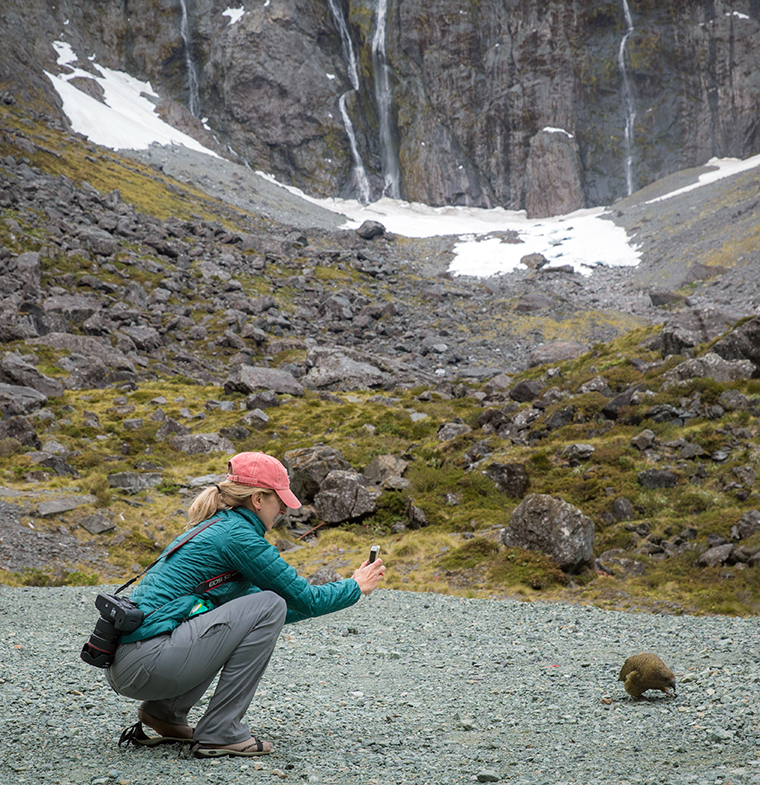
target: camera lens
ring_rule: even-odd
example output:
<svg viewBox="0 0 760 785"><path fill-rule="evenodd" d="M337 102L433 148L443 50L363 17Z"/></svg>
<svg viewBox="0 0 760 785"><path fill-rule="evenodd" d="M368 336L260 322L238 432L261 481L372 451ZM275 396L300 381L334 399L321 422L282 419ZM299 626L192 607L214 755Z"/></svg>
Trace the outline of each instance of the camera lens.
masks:
<svg viewBox="0 0 760 785"><path fill-rule="evenodd" d="M116 630L112 622L101 617L97 621L93 632L88 642L84 646L81 653L81 658L86 662L100 668L108 667L113 660L113 656L119 642L120 634Z"/></svg>

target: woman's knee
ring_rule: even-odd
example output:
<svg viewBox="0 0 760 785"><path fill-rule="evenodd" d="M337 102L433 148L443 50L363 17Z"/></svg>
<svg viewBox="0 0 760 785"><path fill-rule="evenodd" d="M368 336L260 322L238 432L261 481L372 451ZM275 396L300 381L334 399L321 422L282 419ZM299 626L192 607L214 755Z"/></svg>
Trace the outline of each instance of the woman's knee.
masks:
<svg viewBox="0 0 760 785"><path fill-rule="evenodd" d="M280 618L284 621L287 611L287 603L284 598L274 592L268 591L262 591L261 595L265 596L267 601L271 607L271 613L273 617Z"/></svg>
<svg viewBox="0 0 760 785"><path fill-rule="evenodd" d="M259 618L266 617L270 618L275 621L280 620L284 621L287 611L287 603L281 596L271 591L265 590L247 595L243 598L234 602L244 602L248 608L248 612L255 613Z"/></svg>

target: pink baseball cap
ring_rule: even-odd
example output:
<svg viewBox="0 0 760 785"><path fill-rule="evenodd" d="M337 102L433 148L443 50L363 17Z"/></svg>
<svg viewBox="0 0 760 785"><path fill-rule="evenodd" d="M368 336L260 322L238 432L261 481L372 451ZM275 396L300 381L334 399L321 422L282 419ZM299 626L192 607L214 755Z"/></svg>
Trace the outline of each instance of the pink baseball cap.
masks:
<svg viewBox="0 0 760 785"><path fill-rule="evenodd" d="M289 508L296 509L303 506L290 489L287 471L281 462L272 456L259 452L244 452L234 456L229 460L227 480L254 487L274 490L278 496Z"/></svg>

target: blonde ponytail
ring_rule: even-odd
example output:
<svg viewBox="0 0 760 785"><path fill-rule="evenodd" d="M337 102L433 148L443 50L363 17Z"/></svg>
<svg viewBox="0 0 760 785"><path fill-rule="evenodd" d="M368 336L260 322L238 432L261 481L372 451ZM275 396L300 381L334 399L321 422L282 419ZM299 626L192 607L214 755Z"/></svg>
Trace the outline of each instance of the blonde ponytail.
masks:
<svg viewBox="0 0 760 785"><path fill-rule="evenodd" d="M226 480L204 490L197 495L188 508L188 529L209 518L221 510L227 510L246 505L247 500L256 493L270 494L274 492L270 489L258 488Z"/></svg>

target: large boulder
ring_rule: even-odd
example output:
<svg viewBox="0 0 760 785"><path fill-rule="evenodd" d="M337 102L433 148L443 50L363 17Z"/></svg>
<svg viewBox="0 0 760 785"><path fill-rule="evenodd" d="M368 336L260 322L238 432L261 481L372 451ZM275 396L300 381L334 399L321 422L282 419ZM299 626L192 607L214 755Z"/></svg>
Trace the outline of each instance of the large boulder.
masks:
<svg viewBox="0 0 760 785"><path fill-rule="evenodd" d="M84 506L95 504L97 500L95 496L89 494L85 495L76 495L61 497L52 500L39 502L36 509L36 514L42 517L50 517L64 513L78 508Z"/></svg>
<svg viewBox="0 0 760 785"><path fill-rule="evenodd" d="M107 231L94 226L86 226L79 231L78 236L84 247L96 255L101 256L110 256L115 253L118 248L118 242L111 233Z"/></svg>
<svg viewBox="0 0 760 785"><path fill-rule="evenodd" d="M584 394L592 392L597 392L604 397L609 399L613 397L613 393L606 379L602 376L597 376L581 385L578 390L578 394Z"/></svg>
<svg viewBox="0 0 760 785"><path fill-rule="evenodd" d="M756 366L749 360L727 360L712 351L700 357L687 360L663 374L664 388L695 378L709 378L721 383L727 383L750 379L757 370Z"/></svg>
<svg viewBox="0 0 760 785"><path fill-rule="evenodd" d="M385 227L379 222L372 220L365 220L362 224L356 231L361 238L366 240L370 240L377 236L382 236L385 232Z"/></svg>
<svg viewBox="0 0 760 785"><path fill-rule="evenodd" d="M85 357L95 357L113 370L119 372L123 375L136 373L135 366L127 356L112 346L109 338L99 338L91 336L83 336L60 332L52 332L28 342L33 345L46 345L60 351L67 351L75 355L81 355Z"/></svg>
<svg viewBox="0 0 760 785"><path fill-rule="evenodd" d="M735 540L744 539L751 536L760 530L760 511L756 510L751 510L742 514L738 524L732 527L731 532L731 537Z"/></svg>
<svg viewBox="0 0 760 785"><path fill-rule="evenodd" d="M48 402L47 396L30 387L0 383L0 412L3 416L28 414L44 407Z"/></svg>
<svg viewBox="0 0 760 785"><path fill-rule="evenodd" d="M25 252L14 258L0 259L0 294L6 295L15 294L36 297L39 293L41 281L41 256L39 252Z"/></svg>
<svg viewBox="0 0 760 785"><path fill-rule="evenodd" d="M522 499L527 492L530 482L528 473L524 464L511 462L506 464L498 463L491 463L486 469L484 473L495 483L498 489L510 497Z"/></svg>
<svg viewBox="0 0 760 785"><path fill-rule="evenodd" d="M347 470L351 468L349 464L339 451L333 448L322 445L317 445L313 447L299 449L286 452L283 458L283 463L288 471L291 489L298 499L304 504L311 503L320 489L327 475L334 470Z"/></svg>
<svg viewBox="0 0 760 785"><path fill-rule="evenodd" d="M715 308L711 307L703 309L689 309L678 313L664 323L660 338L662 356L685 354L686 350L694 348L705 342L715 339L731 327L735 320L729 315Z"/></svg>
<svg viewBox="0 0 760 785"><path fill-rule="evenodd" d="M487 408L482 412L478 418L478 423L484 434L500 433L501 429L512 423L511 417L502 409L492 408Z"/></svg>
<svg viewBox="0 0 760 785"><path fill-rule="evenodd" d="M0 361L0 381L10 384L14 384L32 388L49 397L57 397L63 395L65 388L63 383L56 379L45 376L18 354L8 352Z"/></svg>
<svg viewBox="0 0 760 785"><path fill-rule="evenodd" d="M81 325L97 311L103 308L103 302L98 296L78 294L55 295L48 298L43 302L43 308L46 313L60 314L67 322L77 325Z"/></svg>
<svg viewBox="0 0 760 785"><path fill-rule="evenodd" d="M139 350L151 352L157 349L162 345L163 340L160 334L155 328L147 326L125 326L121 328L120 332L128 336Z"/></svg>
<svg viewBox="0 0 760 785"><path fill-rule="evenodd" d="M731 332L723 337L713 345L712 351L726 360L732 361L741 360L750 361L755 367L754 376L760 376L760 317L755 317L739 326Z"/></svg>
<svg viewBox="0 0 760 785"><path fill-rule="evenodd" d="M102 534L109 531L113 531L117 525L108 517L102 513L94 513L85 517L79 521L79 525L92 535Z"/></svg>
<svg viewBox="0 0 760 785"><path fill-rule="evenodd" d="M231 455L235 453L234 443L217 433L202 433L199 434L175 435L169 439L169 443L177 450L189 455L193 455L206 454L216 452L223 452Z"/></svg>
<svg viewBox="0 0 760 785"><path fill-rule="evenodd" d="M158 429L155 435L158 441L164 441L171 437L178 436L183 436L189 434L190 432L188 428L172 418L166 418Z"/></svg>
<svg viewBox="0 0 760 785"><path fill-rule="evenodd" d="M107 475L107 480L110 487L122 490L128 493L134 494L154 487L162 483L163 477L160 472L139 472L126 471Z"/></svg>
<svg viewBox="0 0 760 785"><path fill-rule="evenodd" d="M32 424L24 417L17 415L0 420L0 440L10 438L14 439L23 446L30 447L35 450L40 450L42 445L41 441Z"/></svg>
<svg viewBox="0 0 760 785"><path fill-rule="evenodd" d="M715 567L724 564L730 557L734 547L732 543L727 543L716 546L710 548L700 555L696 562L697 566L704 567Z"/></svg>
<svg viewBox="0 0 760 785"><path fill-rule="evenodd" d="M681 477L676 473L667 469L657 469L653 468L644 470L638 473L637 480L641 486L649 490L658 490L678 486L681 481Z"/></svg>
<svg viewBox="0 0 760 785"><path fill-rule="evenodd" d="M408 465L408 461L393 455L379 455L374 457L363 471L364 477L369 481L377 485L382 485L393 478L398 478L402 477Z"/></svg>
<svg viewBox="0 0 760 785"><path fill-rule="evenodd" d="M509 392L509 396L515 401L522 403L534 400L541 392L545 386L543 382L537 379L531 380L524 380L516 384Z"/></svg>
<svg viewBox="0 0 760 785"><path fill-rule="evenodd" d="M450 441L460 436L465 435L471 432L473 428L459 418L455 421L447 422L442 424L439 428L436 435L440 442Z"/></svg>
<svg viewBox="0 0 760 785"><path fill-rule="evenodd" d="M8 343L18 340L29 340L33 338L39 337L41 331L41 325L34 315L27 312L21 313L12 308L5 307L0 310L0 343ZM3 275L0 271L0 281Z"/></svg>
<svg viewBox="0 0 760 785"><path fill-rule="evenodd" d="M260 390L266 390L276 393L303 396L304 388L293 375L286 371L272 368L241 365L231 373L224 383L224 389L226 393L238 392L250 394Z"/></svg>
<svg viewBox="0 0 760 785"><path fill-rule="evenodd" d="M113 373L102 360L97 357L89 357L78 354L73 354L58 361L58 366L69 371L69 376L66 381L67 388L73 390L104 389L116 380Z"/></svg>
<svg viewBox="0 0 760 785"><path fill-rule="evenodd" d="M319 518L328 523L338 523L361 518L376 511L377 507L376 502L377 494L366 487L366 479L354 470L334 470L327 475L314 499L314 507Z"/></svg>
<svg viewBox="0 0 760 785"><path fill-rule="evenodd" d="M44 450L26 453L26 457L34 464L45 469L50 469L58 476L62 477L67 475L77 478L80 476L74 467L67 463L62 455L48 452Z"/></svg>
<svg viewBox="0 0 760 785"><path fill-rule="evenodd" d="M510 518L510 522L502 537L503 543L507 546L539 551L553 559L565 572L576 573L593 558L594 524L582 511L561 499L545 494L530 494L515 509Z"/></svg>
<svg viewBox="0 0 760 785"><path fill-rule="evenodd" d="M572 134L560 129L544 128L532 137L525 170L525 210L528 218L542 218L568 213L586 206L582 178L582 166L577 142Z"/></svg>
<svg viewBox="0 0 760 785"><path fill-rule="evenodd" d="M369 389L380 387L386 382L387 376L377 367L366 361L353 357L348 354L332 348L320 347L308 351L307 363L310 367L303 380L307 387L318 389L344 390Z"/></svg>
<svg viewBox="0 0 760 785"><path fill-rule="evenodd" d="M593 456L595 449L592 445L581 443L573 443L564 447L561 454L563 458L567 460L571 466L577 466L581 463L588 460Z"/></svg>
<svg viewBox="0 0 760 785"><path fill-rule="evenodd" d="M589 350L589 345L575 341L554 341L539 346L529 353L527 360L529 367L533 367L546 364L555 364L564 362L580 356Z"/></svg>

